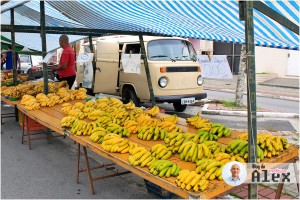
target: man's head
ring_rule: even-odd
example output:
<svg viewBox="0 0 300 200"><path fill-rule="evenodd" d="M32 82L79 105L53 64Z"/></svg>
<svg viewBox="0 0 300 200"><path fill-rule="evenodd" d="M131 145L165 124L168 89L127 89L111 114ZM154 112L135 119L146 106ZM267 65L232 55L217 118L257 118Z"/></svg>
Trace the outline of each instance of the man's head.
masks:
<svg viewBox="0 0 300 200"><path fill-rule="evenodd" d="M240 168L238 164L233 164L231 167L231 171L230 169L233 178L235 178L239 177L240 169Z"/></svg>
<svg viewBox="0 0 300 200"><path fill-rule="evenodd" d="M69 44L69 40L67 35L61 35L59 39L59 43L62 48L64 48L68 46Z"/></svg>
<svg viewBox="0 0 300 200"><path fill-rule="evenodd" d="M11 50L12 49L12 45L10 43L8 46L8 50Z"/></svg>

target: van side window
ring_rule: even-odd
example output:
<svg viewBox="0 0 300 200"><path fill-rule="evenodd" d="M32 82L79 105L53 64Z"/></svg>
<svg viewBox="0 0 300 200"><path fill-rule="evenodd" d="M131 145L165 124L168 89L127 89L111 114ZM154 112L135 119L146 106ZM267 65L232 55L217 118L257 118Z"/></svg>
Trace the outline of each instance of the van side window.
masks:
<svg viewBox="0 0 300 200"><path fill-rule="evenodd" d="M126 45L125 54L139 54L141 53L141 49L140 44L128 44Z"/></svg>

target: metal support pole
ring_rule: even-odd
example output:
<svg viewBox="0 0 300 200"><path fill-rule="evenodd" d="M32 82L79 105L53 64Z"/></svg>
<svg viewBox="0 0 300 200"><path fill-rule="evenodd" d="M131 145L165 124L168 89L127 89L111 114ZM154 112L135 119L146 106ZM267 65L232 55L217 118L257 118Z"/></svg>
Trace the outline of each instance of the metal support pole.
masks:
<svg viewBox="0 0 300 200"><path fill-rule="evenodd" d="M142 57L144 61L144 63L146 74L148 84L152 106L155 106L156 104L154 96L153 88L152 85L150 72L148 63L146 54L143 38L144 37L140 34L139 33L140 45L141 45Z"/></svg>
<svg viewBox="0 0 300 200"><path fill-rule="evenodd" d="M249 141L248 150L248 163L257 163L257 129L256 106L256 88L255 65L255 54L254 35L253 12L253 1L245 1L245 36L246 40L247 70L247 99L248 121L248 143ZM257 188L257 184L248 184L248 199L258 199Z"/></svg>
<svg viewBox="0 0 300 200"><path fill-rule="evenodd" d="M11 33L12 47L11 52L12 50L12 57L13 73L13 82L16 87L17 84L17 73L16 68L17 70L16 56L15 43L15 39L14 22L14 9L11 9Z"/></svg>
<svg viewBox="0 0 300 200"><path fill-rule="evenodd" d="M40 19L41 33L42 51L42 57L44 58L46 55L47 50L46 45L46 40L45 23L45 10L44 1L42 0L40 2ZM47 94L48 94L48 71L47 64L45 63L43 63L43 68L44 86L44 93Z"/></svg>
<svg viewBox="0 0 300 200"><path fill-rule="evenodd" d="M96 63L94 57L95 59L95 55L94 55L92 63L93 67L93 83L95 83L95 77L96 67ZM89 36L89 42L91 53L94 53L94 49L93 45L92 36ZM93 89L92 87L91 89Z"/></svg>

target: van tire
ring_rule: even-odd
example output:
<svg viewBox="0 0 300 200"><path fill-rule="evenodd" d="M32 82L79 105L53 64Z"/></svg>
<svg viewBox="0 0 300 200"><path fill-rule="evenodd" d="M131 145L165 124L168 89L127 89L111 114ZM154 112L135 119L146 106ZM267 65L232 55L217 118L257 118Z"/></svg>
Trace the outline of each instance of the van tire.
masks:
<svg viewBox="0 0 300 200"><path fill-rule="evenodd" d="M140 102L135 92L132 88L126 87L125 87L122 93L122 98L124 103L129 103L130 100L132 100L136 107L139 107L140 106Z"/></svg>
<svg viewBox="0 0 300 200"><path fill-rule="evenodd" d="M173 105L174 109L178 112L182 112L187 108L187 104L182 105L181 102L174 102Z"/></svg>

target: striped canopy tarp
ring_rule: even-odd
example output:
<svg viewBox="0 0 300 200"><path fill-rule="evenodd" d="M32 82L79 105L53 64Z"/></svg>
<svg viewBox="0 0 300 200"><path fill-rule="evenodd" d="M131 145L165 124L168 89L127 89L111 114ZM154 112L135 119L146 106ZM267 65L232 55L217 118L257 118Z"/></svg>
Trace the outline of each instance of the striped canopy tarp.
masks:
<svg viewBox="0 0 300 200"><path fill-rule="evenodd" d="M75 1L47 1L46 5L46 22L51 26L76 27L107 30L142 32L161 35L182 37L242 44L245 40L244 22L239 20L239 12L238 1L234 0L219 1L207 0L129 0L90 1L77 0ZM261 46L299 50L299 36L258 11L254 9L254 17L255 45ZM289 19L299 26L299 1L287 0L285 1L264 1L262 2ZM20 15L38 23L38 17L33 18L32 12L39 12L39 1L34 0L15 9Z"/></svg>

